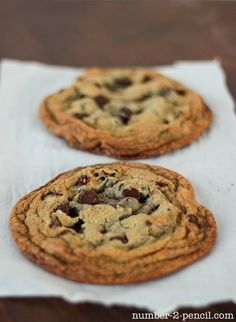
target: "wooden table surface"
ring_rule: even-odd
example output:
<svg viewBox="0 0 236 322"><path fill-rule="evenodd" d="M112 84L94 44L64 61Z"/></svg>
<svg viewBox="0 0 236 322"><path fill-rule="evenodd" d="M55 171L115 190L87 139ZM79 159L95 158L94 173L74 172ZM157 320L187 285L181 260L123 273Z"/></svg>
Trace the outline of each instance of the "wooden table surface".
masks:
<svg viewBox="0 0 236 322"><path fill-rule="evenodd" d="M234 97L236 96L236 1L194 1L186 0L173 1L163 0L109 1L33 0L24 1L0 0L0 58L13 58L39 61L54 64L76 66L100 66L157 65L170 64L177 60L203 60L218 57L221 61L226 72L228 84ZM103 306L88 303L72 305L55 298L5 298L0 300L0 322L50 322L131 321L131 312L144 312L136 308L117 306L107 308ZM233 312L236 318L236 305L231 302L225 302L206 307L196 309L182 308L182 312Z"/></svg>

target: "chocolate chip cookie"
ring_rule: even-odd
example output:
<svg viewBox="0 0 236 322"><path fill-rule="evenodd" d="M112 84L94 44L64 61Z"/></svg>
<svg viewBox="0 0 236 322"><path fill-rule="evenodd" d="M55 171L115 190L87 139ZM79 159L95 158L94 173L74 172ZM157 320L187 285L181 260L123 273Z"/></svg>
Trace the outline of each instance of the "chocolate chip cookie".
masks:
<svg viewBox="0 0 236 322"><path fill-rule="evenodd" d="M32 261L40 265L46 270L72 280L89 283L104 284L120 284L138 282L158 278L190 264L208 253L212 246L216 235L216 226L214 218L210 211L198 203L195 199L193 190L189 182L178 173L161 167L132 163L112 163L78 168L60 175L45 185L25 196L18 202L13 210L10 220L10 225L14 238L22 253Z"/></svg>
<svg viewBox="0 0 236 322"><path fill-rule="evenodd" d="M64 138L71 147L78 148L96 153L122 158L143 158L163 154L184 146L196 139L210 126L212 119L212 113L200 96L184 86L152 70L140 69L91 69L70 87L48 97L43 102L40 109L41 117L47 128L55 134Z"/></svg>

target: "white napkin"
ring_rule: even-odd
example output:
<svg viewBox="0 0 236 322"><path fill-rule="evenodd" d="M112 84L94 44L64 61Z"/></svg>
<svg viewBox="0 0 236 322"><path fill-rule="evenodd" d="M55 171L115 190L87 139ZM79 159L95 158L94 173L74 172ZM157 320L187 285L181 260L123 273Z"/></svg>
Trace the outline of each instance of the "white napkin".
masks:
<svg viewBox="0 0 236 322"><path fill-rule="evenodd" d="M214 114L214 122L209 132L205 133L201 138L185 148L161 157L145 160L146 163L157 164L176 170L188 178L194 186L197 199L214 213L218 226L218 236L215 246L209 256L173 274L159 280L134 285L120 286L101 286L82 284L66 280L48 273L22 256L19 252L11 236L8 225L9 213L19 198L47 181L59 173L78 166L111 161L114 159L83 152L69 148L64 141L48 132L38 117L39 104L45 96L70 84L81 73L82 69L50 66L32 62L23 62L11 60L3 60L1 67L0 111L0 296L60 296L70 301L97 301L107 304L122 304L140 306L158 312L167 312L184 305L203 305L214 302L228 300L236 300L235 258L236 240L236 122L233 100L226 86L224 73L218 61L192 62L183 62L159 68L164 74L182 82L202 95Z"/></svg>

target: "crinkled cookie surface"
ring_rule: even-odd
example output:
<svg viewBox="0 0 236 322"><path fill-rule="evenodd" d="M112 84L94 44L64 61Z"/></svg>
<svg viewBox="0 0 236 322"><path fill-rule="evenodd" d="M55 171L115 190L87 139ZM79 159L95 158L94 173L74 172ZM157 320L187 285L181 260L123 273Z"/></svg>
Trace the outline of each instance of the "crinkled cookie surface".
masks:
<svg viewBox="0 0 236 322"><path fill-rule="evenodd" d="M41 117L47 128L55 134L64 138L70 146L96 153L109 155L119 158L143 158L166 153L189 144L196 139L210 126L212 119L212 113L200 96L181 84L162 75L152 70L142 69L90 69L71 86L56 93L46 98L41 105L40 112Z"/></svg>
<svg viewBox="0 0 236 322"><path fill-rule="evenodd" d="M98 165L82 168L78 168L60 175L44 186L27 195L18 202L11 215L10 224L13 235L22 253L30 259L51 272L76 281L101 284L119 284L143 281L160 277L189 264L208 253L213 244L216 234L216 227L213 215L204 207L197 203L194 196L194 192L189 182L179 174L165 168L135 163L119 163Z"/></svg>

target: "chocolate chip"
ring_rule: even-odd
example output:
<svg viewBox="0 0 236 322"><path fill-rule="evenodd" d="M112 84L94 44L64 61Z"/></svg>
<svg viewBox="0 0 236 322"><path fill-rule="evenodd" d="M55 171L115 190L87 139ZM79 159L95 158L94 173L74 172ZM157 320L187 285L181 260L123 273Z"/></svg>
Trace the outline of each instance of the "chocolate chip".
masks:
<svg viewBox="0 0 236 322"><path fill-rule="evenodd" d="M76 185L81 186L87 184L89 182L89 178L85 175L81 175L83 176L80 176L76 184Z"/></svg>
<svg viewBox="0 0 236 322"><path fill-rule="evenodd" d="M151 226L153 224L148 220L146 220L145 223L146 226Z"/></svg>
<svg viewBox="0 0 236 322"><path fill-rule="evenodd" d="M135 188L132 188L128 189L124 189L123 192L123 196L126 197L131 197L135 198L139 200L140 196L140 192L136 189Z"/></svg>
<svg viewBox="0 0 236 322"><path fill-rule="evenodd" d="M131 85L132 83L132 81L127 77L121 77L123 78L118 78L115 80L115 84L120 88L125 88Z"/></svg>
<svg viewBox="0 0 236 322"><path fill-rule="evenodd" d="M149 195L146 195L146 196L141 193L139 198L139 202L141 203L145 203L146 201L149 197Z"/></svg>
<svg viewBox="0 0 236 322"><path fill-rule="evenodd" d="M103 227L100 232L103 234L105 234L107 231L108 230L104 227Z"/></svg>
<svg viewBox="0 0 236 322"><path fill-rule="evenodd" d="M137 100L136 98L136 102L142 102L150 98L152 95L151 93L147 93L145 94L139 98Z"/></svg>
<svg viewBox="0 0 236 322"><path fill-rule="evenodd" d="M59 90L58 93L61 93L65 91L65 89L63 88Z"/></svg>
<svg viewBox="0 0 236 322"><path fill-rule="evenodd" d="M105 84L105 85L108 89L112 91L116 91L127 87L131 85L132 85L132 81L128 78L127 77L123 77L121 78L117 78L113 83L109 84Z"/></svg>
<svg viewBox="0 0 236 322"><path fill-rule="evenodd" d="M111 242L113 240L119 240L123 243L128 243L128 239L126 235L121 235L117 236L114 236L110 238Z"/></svg>
<svg viewBox="0 0 236 322"><path fill-rule="evenodd" d="M127 124L129 121L132 115L132 111L128 108L126 107L122 107L118 113L117 114L117 115L121 120L124 124Z"/></svg>
<svg viewBox="0 0 236 322"><path fill-rule="evenodd" d="M66 214L68 214L69 210L70 206L69 208L69 203L64 203L60 205L57 207L57 210L59 210Z"/></svg>
<svg viewBox="0 0 236 322"><path fill-rule="evenodd" d="M98 195L97 195L95 191L91 190L92 191L85 191L80 194L78 202L82 204L87 204L94 205L98 203L99 201Z"/></svg>
<svg viewBox="0 0 236 322"><path fill-rule="evenodd" d="M50 228L56 228L61 226L61 224L58 218L54 218L51 224L50 223Z"/></svg>
<svg viewBox="0 0 236 322"><path fill-rule="evenodd" d="M85 115L81 113L74 113L73 116L74 117L78 119L83 119L83 118Z"/></svg>
<svg viewBox="0 0 236 322"><path fill-rule="evenodd" d="M98 95L94 97L94 99L97 105L101 108L102 108L108 103L109 103L110 100L105 96L103 95Z"/></svg>
<svg viewBox="0 0 236 322"><path fill-rule="evenodd" d="M152 80L152 77L149 75L145 75L142 80L143 84L144 83L148 82Z"/></svg>
<svg viewBox="0 0 236 322"><path fill-rule="evenodd" d="M191 214L192 215L188 215L189 222L195 224L193 225L199 226L199 224L198 220L196 216Z"/></svg>
<svg viewBox="0 0 236 322"><path fill-rule="evenodd" d="M161 96L165 97L169 95L171 91L172 90L168 88L165 88L161 89L158 93L159 96Z"/></svg>
<svg viewBox="0 0 236 322"><path fill-rule="evenodd" d="M83 227L81 226L85 223L84 222L82 219L78 219L80 220L75 224L73 225L72 229L76 231L78 233L82 233L83 231Z"/></svg>
<svg viewBox="0 0 236 322"><path fill-rule="evenodd" d="M75 207L70 207L68 213L66 214L72 218L74 218L78 216L79 212L79 210Z"/></svg>
<svg viewBox="0 0 236 322"><path fill-rule="evenodd" d="M177 89L175 90L178 95L183 96L186 94L186 91L181 89Z"/></svg>
<svg viewBox="0 0 236 322"><path fill-rule="evenodd" d="M79 99L80 99L87 97L83 94L78 94L77 97Z"/></svg>
<svg viewBox="0 0 236 322"><path fill-rule="evenodd" d="M168 185L168 184L164 182L158 181L155 183L161 187L169 186Z"/></svg>
<svg viewBox="0 0 236 322"><path fill-rule="evenodd" d="M158 205L153 205L151 210L152 212L156 210L160 207L159 203Z"/></svg>
<svg viewBox="0 0 236 322"><path fill-rule="evenodd" d="M165 124L169 124L169 121L167 119L163 119L162 122Z"/></svg>
<svg viewBox="0 0 236 322"><path fill-rule="evenodd" d="M70 207L68 202L63 204L62 204L58 206L57 210L59 210L66 214L67 215L73 218L76 217L77 217L78 213L79 213L78 209L74 207Z"/></svg>

